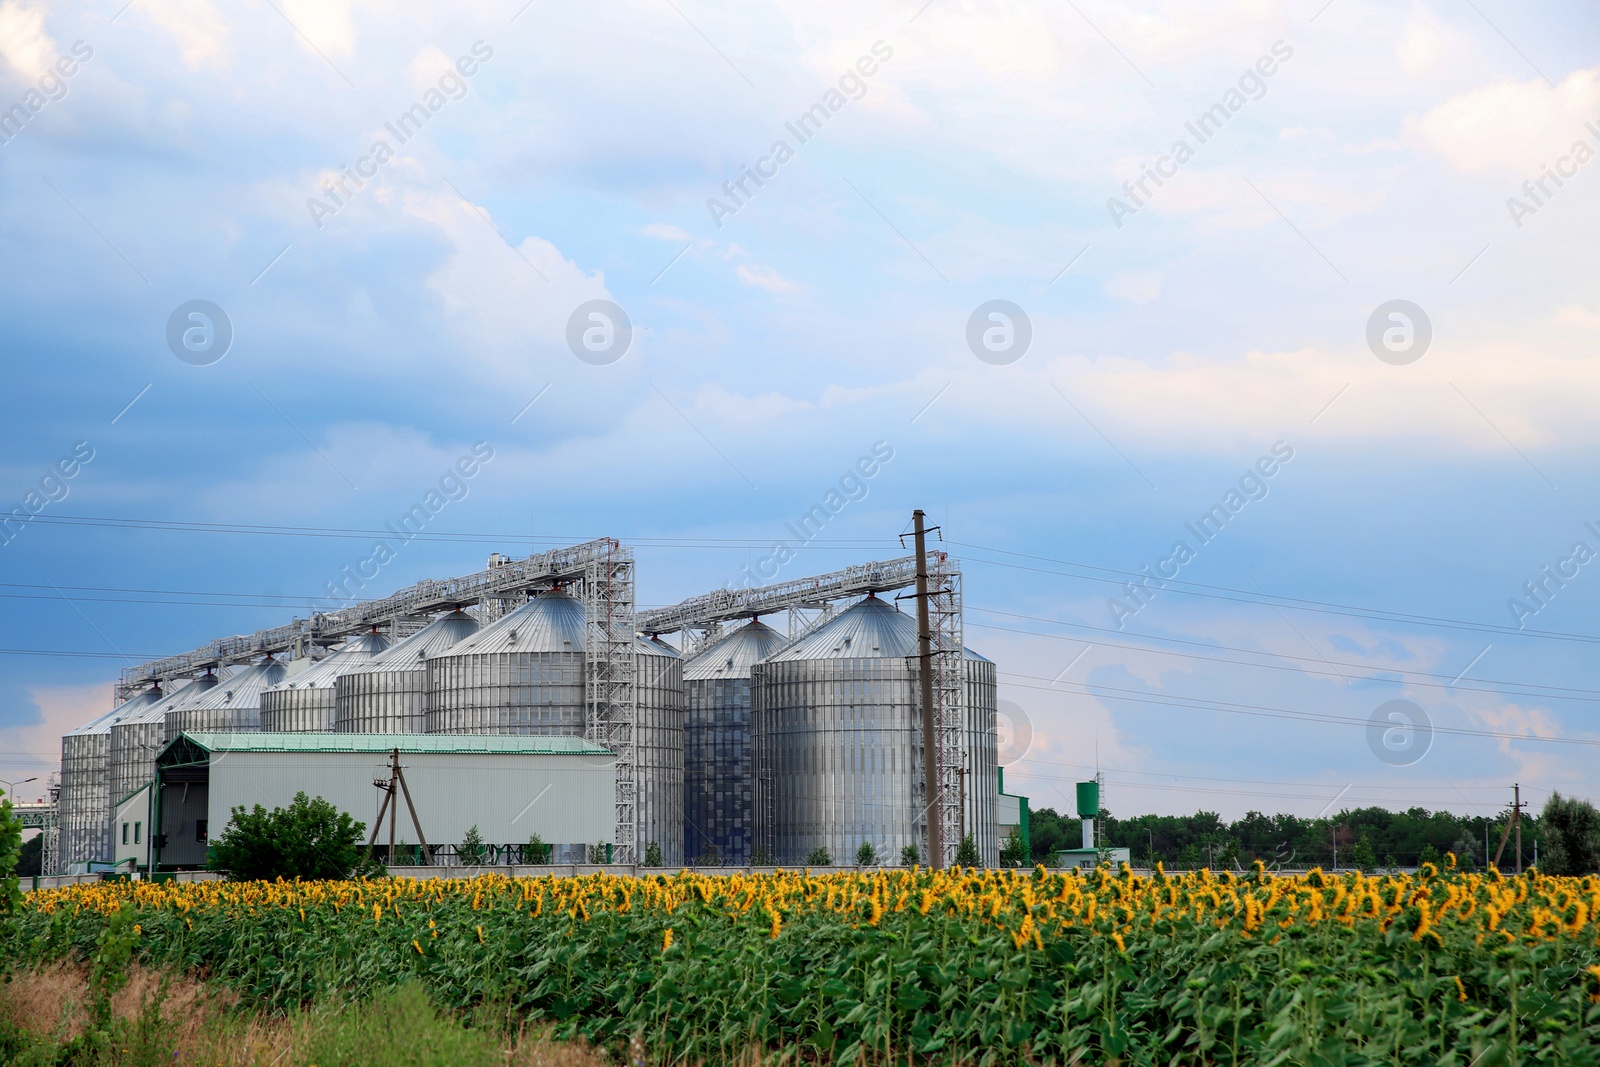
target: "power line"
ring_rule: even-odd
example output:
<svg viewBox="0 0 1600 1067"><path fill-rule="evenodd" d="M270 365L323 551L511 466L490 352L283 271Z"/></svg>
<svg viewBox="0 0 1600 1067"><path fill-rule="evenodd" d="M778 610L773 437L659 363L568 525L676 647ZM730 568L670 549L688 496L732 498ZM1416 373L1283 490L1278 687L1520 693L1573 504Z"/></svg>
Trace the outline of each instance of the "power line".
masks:
<svg viewBox="0 0 1600 1067"><path fill-rule="evenodd" d="M1600 635L1524 629L1506 625L1482 623L1284 596L1156 577L1160 590L1190 596L1261 606L1275 606L1394 623L1432 626L1497 634L1513 637L1529 637L1600 644ZM962 557L965 562L1054 575L1124 587L1131 580L1146 580L1150 575L1058 560L1005 550L950 541L951 545L1121 576L1116 578L1031 567L968 556Z"/></svg>
<svg viewBox="0 0 1600 1067"><path fill-rule="evenodd" d="M1268 706L1235 703L1202 698L1180 696L1170 700L1157 699L1146 691L1068 682L1061 685L1082 685L1083 692L1075 694L1100 698L1103 694L1097 690L1119 695L1114 698L1131 702L1295 721L1368 727L1368 720L1311 712L1300 712ZM1550 744L1566 744L1600 748L1600 739L1551 737L1436 725L1431 728L1434 733ZM1055 684L1040 686L1012 682L1016 687L1041 691L1062 692ZM997 672L999 676L1053 682L1053 680L1007 672Z"/></svg>
<svg viewBox="0 0 1600 1067"><path fill-rule="evenodd" d="M1262 663L1155 648L1098 639L1089 643L1133 651L1234 665L1350 680L1336 668L1343 666L1362 671L1415 676L1404 680L1406 684L1421 687L1549 699L1600 702L1600 690L1478 679L1498 688L1420 681L1415 678L1443 678L1447 675L1282 654L1135 633L1148 640L1163 641L1291 660L1298 662L1328 664L1333 670L1323 670L1279 664ZM999 626L969 621L967 625L978 628L1082 643L1084 639L1020 628ZM1102 628L1023 615L984 608L977 610L1066 627L1098 630ZM1372 678L1366 680L1389 681L1394 679ZM1514 688L1528 685L1531 689Z"/></svg>

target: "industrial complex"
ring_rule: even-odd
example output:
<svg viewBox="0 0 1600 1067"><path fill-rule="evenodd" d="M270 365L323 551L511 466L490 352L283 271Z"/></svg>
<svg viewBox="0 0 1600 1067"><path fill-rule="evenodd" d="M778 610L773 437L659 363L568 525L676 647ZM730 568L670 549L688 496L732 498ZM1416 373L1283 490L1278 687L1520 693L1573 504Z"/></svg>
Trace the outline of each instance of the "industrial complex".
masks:
<svg viewBox="0 0 1600 1067"><path fill-rule="evenodd" d="M1003 824L1026 826L1027 799L1004 795L996 761L996 665L963 645L961 575L956 561L936 550L758 588L721 589L666 608L638 610L632 549L610 538L515 559L495 554L478 574L418 583L395 594L125 669L111 710L64 736L58 802L32 822L45 832L45 873L78 873L113 868L155 872L200 867L235 806L283 806L300 790L326 799L376 830L387 806L388 834L402 837L385 855L437 862L530 862L522 847L533 840L545 861L722 865L848 863L865 843L890 863L916 849L922 862L953 862L960 840L970 835L984 864L997 864ZM462 859L451 846L475 827L483 855Z"/></svg>

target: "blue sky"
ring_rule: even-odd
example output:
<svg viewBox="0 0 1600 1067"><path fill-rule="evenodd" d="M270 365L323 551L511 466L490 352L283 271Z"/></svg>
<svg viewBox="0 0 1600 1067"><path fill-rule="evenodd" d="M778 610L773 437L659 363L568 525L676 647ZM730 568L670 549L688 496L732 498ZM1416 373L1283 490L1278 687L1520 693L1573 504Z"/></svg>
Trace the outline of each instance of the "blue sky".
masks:
<svg viewBox="0 0 1600 1067"><path fill-rule="evenodd" d="M641 603L664 604L732 581L879 441L894 454L782 577L893 554L912 507L927 508L965 562L969 643L1000 662L1003 694L1032 721L1032 745L1007 778L1045 805L1099 760L1113 811L1317 811L1357 803L1496 811L1512 783L1596 795L1592 746L1543 740L1595 738L1598 564L1582 566L1534 617L1518 620L1506 603L1583 541L1600 553L1595 407L1600 79L1596 15L1580 3L1171 2L1073 5L628 2L598 5L311 2L55 4L0 0L0 110L20 105L0 147L0 281L4 296L0 495L13 507L82 441L94 453L0 552L0 778L48 770L60 731L105 709L119 663L284 621L371 548L362 538L140 528L142 521L369 531L409 509L478 441L494 453L428 529L476 539L408 543L367 591L478 569L487 554L611 534L638 544ZM1130 619L1107 603L1124 573L1154 565L1276 445L1293 452L1179 574ZM1422 759L1397 767L1374 756L1363 723L1389 699L1412 700L1440 731ZM602 366L578 360L566 340L573 310L593 299L621 305L634 329L625 356ZM224 358L198 367L168 349L168 317L193 299L221 306L235 335ZM968 318L994 299L1022 308L1032 341L1013 363L986 363L968 346ZM1413 362L1381 361L1367 343L1369 318L1396 299L1422 308L1432 341ZM723 190L749 166L770 175L734 205ZM417 104L427 121L403 141L387 127ZM827 120L803 141L787 128L819 103Z"/></svg>

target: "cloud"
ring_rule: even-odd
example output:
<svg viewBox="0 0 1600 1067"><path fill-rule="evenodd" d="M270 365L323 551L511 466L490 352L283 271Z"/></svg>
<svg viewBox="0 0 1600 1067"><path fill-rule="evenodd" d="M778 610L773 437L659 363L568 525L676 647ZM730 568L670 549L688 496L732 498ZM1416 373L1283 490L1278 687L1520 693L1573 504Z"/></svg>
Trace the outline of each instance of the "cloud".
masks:
<svg viewBox="0 0 1600 1067"><path fill-rule="evenodd" d="M14 71L27 81L35 80L45 73L53 61L57 51L55 44L45 29L45 17L42 9L24 5L20 0L5 0L0 5L0 55Z"/></svg>
<svg viewBox="0 0 1600 1067"><path fill-rule="evenodd" d="M29 686L25 691L39 717L31 722L0 725L0 750L17 758L8 766L18 779L43 774L59 769L61 738L64 734L110 711L114 706L112 685L108 682L71 685ZM41 783L19 789L19 796L30 797L36 789L42 793Z"/></svg>
<svg viewBox="0 0 1600 1067"><path fill-rule="evenodd" d="M797 292L800 287L782 276L776 269L754 264L740 264L736 269L736 274L745 284L756 287L775 294L785 295Z"/></svg>
<svg viewBox="0 0 1600 1067"><path fill-rule="evenodd" d="M1540 167L1566 151L1575 140L1595 141L1585 124L1600 119L1600 67L1574 71L1553 88L1538 78L1523 82L1502 80L1455 97L1407 124L1409 132L1459 170L1471 172L1501 168L1522 175L1538 173Z"/></svg>
<svg viewBox="0 0 1600 1067"><path fill-rule="evenodd" d="M1105 289L1108 294L1120 300L1138 304L1146 304L1157 300L1161 294L1162 277L1159 273L1125 272L1112 276L1105 284Z"/></svg>
<svg viewBox="0 0 1600 1067"><path fill-rule="evenodd" d="M642 228L640 232L644 235L674 242L690 240L690 233L676 226L662 223L652 223Z"/></svg>

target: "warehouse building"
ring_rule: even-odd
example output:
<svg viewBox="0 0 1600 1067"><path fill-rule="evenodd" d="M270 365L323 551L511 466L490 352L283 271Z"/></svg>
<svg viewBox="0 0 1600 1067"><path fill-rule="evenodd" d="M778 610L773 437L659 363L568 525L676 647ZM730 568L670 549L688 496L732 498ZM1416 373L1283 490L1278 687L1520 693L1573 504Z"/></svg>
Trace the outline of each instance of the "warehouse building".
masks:
<svg viewBox="0 0 1600 1067"><path fill-rule="evenodd" d="M556 848L552 860L571 863L586 857L586 846L608 841L613 829L615 758L608 750L579 738L555 736L453 736L310 733L182 733L157 756L157 785L149 794L146 824L160 827L149 863L166 870L205 866L210 837L226 828L235 807L288 807L298 792L319 796L373 829L386 792L374 782L388 778L393 752L398 751L405 783L425 840L430 846L455 845L474 827L488 846L521 848L535 834ZM410 845L420 844L407 808L400 808L396 829ZM136 827L140 813L137 803L119 807L118 822Z"/></svg>

